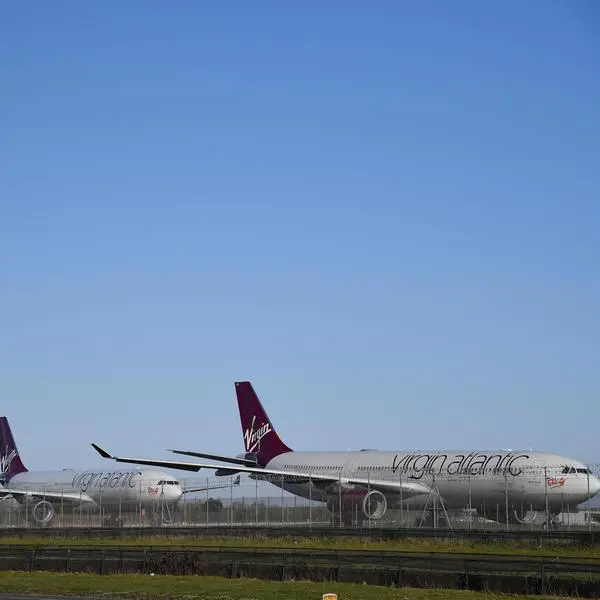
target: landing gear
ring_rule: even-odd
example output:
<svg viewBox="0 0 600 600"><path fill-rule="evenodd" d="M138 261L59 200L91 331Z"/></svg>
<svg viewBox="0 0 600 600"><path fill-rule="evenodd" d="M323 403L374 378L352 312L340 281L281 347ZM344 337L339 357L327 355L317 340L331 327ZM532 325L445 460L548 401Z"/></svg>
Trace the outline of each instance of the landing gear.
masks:
<svg viewBox="0 0 600 600"><path fill-rule="evenodd" d="M167 525L172 525L174 521L174 507L166 503L165 503L155 507L154 508L150 517L151 523L153 527L159 527Z"/></svg>
<svg viewBox="0 0 600 600"><path fill-rule="evenodd" d="M543 530L556 530L560 528L561 524L558 519L559 514L548 514L548 517L544 521L542 526Z"/></svg>
<svg viewBox="0 0 600 600"><path fill-rule="evenodd" d="M105 526L114 528L115 527L120 527L122 524L122 519L118 513L111 513L105 518L104 522Z"/></svg>
<svg viewBox="0 0 600 600"><path fill-rule="evenodd" d="M330 523L332 527L340 527L349 528L358 526L358 520L355 514L351 512L342 512L340 517L340 513L331 513L330 518Z"/></svg>
<svg viewBox="0 0 600 600"><path fill-rule="evenodd" d="M347 512L349 513L342 513L342 525L345 527L358 527L358 520L357 516L353 513L351 512Z"/></svg>

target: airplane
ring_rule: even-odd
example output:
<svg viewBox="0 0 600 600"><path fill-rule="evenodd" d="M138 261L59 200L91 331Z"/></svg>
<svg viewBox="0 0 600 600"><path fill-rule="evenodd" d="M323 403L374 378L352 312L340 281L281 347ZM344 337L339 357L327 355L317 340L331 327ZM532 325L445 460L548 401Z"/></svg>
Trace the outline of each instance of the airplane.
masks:
<svg viewBox="0 0 600 600"><path fill-rule="evenodd" d="M502 450L498 451L468 450L442 451L383 451L367 449L352 451L294 451L281 440L249 381L239 381L235 386L246 453L231 457L184 450L168 450L174 453L226 463L232 467L209 463L121 457L113 455L97 444L91 444L101 456L118 462L157 466L188 471L214 469L216 475L247 473L253 479L265 480L298 496L326 503L327 509L344 525L356 524L359 513L363 519L373 520L382 519L389 509L421 509L430 511L437 500L446 509L476 511L481 517L507 524L532 524L539 515L546 515L546 526L552 526L558 514L576 510L577 506L600 492L600 481L586 465L574 459L546 452Z"/></svg>
<svg viewBox="0 0 600 600"><path fill-rule="evenodd" d="M0 497L5 507L10 498L19 505L31 506L31 516L38 525L47 525L54 519L56 506L89 507L108 513L109 522L116 523L121 513L138 509L145 510L165 507L170 510L160 510L161 523L168 522L171 511L185 494L202 491L230 487L229 484L182 489L180 483L172 475L160 470L101 471L94 469L76 471L67 469L58 471L29 471L24 465L18 450L7 417L0 417ZM239 476L231 484L239 485ZM155 518L159 514L153 510Z"/></svg>

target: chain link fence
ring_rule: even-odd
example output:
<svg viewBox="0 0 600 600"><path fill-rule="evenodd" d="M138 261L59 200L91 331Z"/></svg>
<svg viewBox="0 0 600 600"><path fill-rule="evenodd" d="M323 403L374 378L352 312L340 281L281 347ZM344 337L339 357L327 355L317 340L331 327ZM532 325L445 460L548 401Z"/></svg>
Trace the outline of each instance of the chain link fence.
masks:
<svg viewBox="0 0 600 600"><path fill-rule="evenodd" d="M326 484L309 476L299 478L272 478L271 484L244 476L170 478L168 484L138 477L134 486L110 488L110 479L99 479L80 489L43 482L28 482L32 494L24 497L8 496L0 500L0 528L41 527L137 527L141 526L200 527L235 525L314 527L322 526L415 528L422 527L465 529L536 529L552 527L570 530L600 530L600 503L599 488L600 465L596 464L581 472L541 468L515 474L511 472L441 475L422 471L388 473L384 469L361 472L360 476L368 484L359 488L347 486L343 472L331 474L332 481ZM429 492L416 495L402 492L416 482L426 485Z"/></svg>

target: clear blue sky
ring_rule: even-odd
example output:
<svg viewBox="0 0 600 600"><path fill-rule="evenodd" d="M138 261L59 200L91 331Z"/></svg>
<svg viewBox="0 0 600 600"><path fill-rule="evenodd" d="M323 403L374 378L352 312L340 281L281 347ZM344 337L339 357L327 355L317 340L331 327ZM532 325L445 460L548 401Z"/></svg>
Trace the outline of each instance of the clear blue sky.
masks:
<svg viewBox="0 0 600 600"><path fill-rule="evenodd" d="M600 9L595 1L431 2L142 1L4 3L0 23L0 396L28 468L107 466L88 445L95 440L118 452L165 457L172 446L231 454L243 450L233 381L251 378L281 436L296 449L514 448L533 447L600 463Z"/></svg>

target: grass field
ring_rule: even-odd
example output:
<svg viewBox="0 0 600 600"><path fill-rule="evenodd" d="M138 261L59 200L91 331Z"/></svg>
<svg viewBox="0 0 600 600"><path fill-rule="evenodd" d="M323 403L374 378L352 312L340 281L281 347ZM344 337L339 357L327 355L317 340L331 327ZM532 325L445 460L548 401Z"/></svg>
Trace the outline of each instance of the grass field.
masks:
<svg viewBox="0 0 600 600"><path fill-rule="evenodd" d="M208 546L255 548L298 548L350 550L387 550L425 552L450 552L492 554L506 554L553 557L573 557L600 558L600 547L579 547L570 546L564 542L551 541L545 542L543 546L524 540L502 543L490 543L471 541L442 539L438 540L426 539L412 539L392 541L369 541L365 539L347 538L300 538L296 540L292 538L231 537L181 537L175 536L165 536L126 538L84 538L0 537L0 544L23 544L40 546L59 545L73 546L80 545L104 545L130 547L135 546L176 546L181 547Z"/></svg>
<svg viewBox="0 0 600 600"><path fill-rule="evenodd" d="M85 595L91 597L107 599L113 597L138 599L165 598L181 598L187 600L320 600L324 593L331 592L338 594L338 600L532 600L548 600L551 596L528 596L506 595L455 590L398 588L349 584L298 582L274 582L246 579L226 579L214 577L197 577L126 575L104 575L2 572L0 576L0 593L38 593L64 595Z"/></svg>

